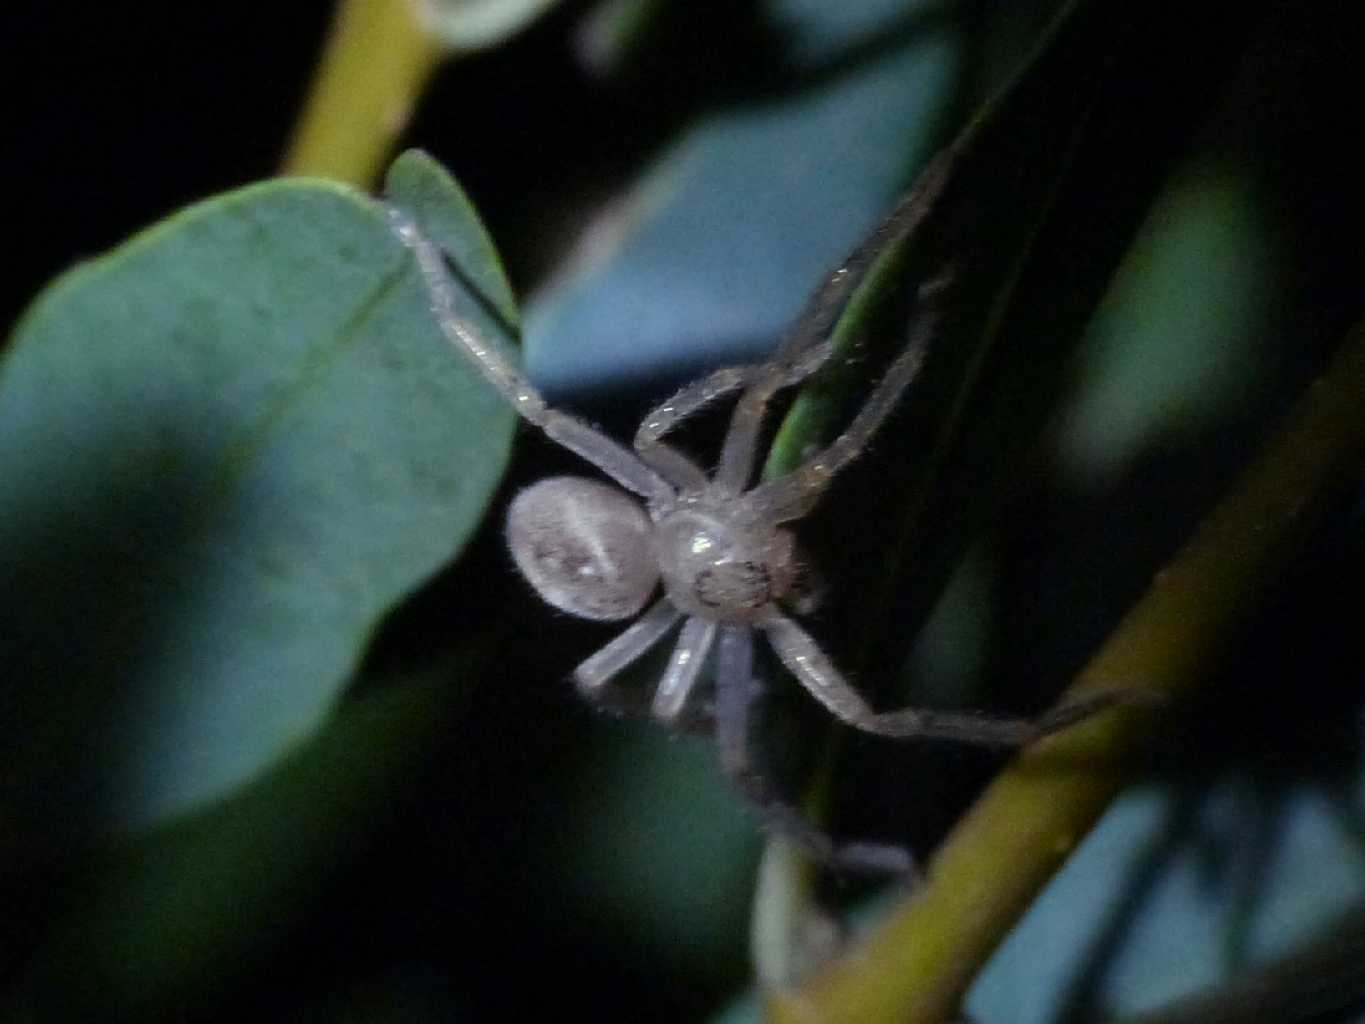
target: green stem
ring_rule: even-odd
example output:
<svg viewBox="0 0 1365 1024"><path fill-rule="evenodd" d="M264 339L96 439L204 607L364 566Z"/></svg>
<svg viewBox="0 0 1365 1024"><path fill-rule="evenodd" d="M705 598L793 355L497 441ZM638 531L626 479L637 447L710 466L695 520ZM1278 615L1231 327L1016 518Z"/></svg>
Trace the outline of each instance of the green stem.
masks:
<svg viewBox="0 0 1365 1024"><path fill-rule="evenodd" d="M1133 774L1135 757L1161 723L1159 712L1130 706L1107 712L1038 743L1017 755L952 832L930 863L925 883L871 933L796 987L766 992L770 1021L935 1024L951 1020L976 973ZM1297 413L1207 518L1194 538L1155 578L1149 591L1128 614L1061 700L1071 702L1100 690L1138 685L1171 698L1196 688L1217 659L1232 630L1272 578L1291 560L1316 507L1358 472L1365 435L1365 325L1354 329L1326 374L1308 390Z"/></svg>
<svg viewBox="0 0 1365 1024"><path fill-rule="evenodd" d="M321 176L373 188L426 85L446 51L442 44L420 24L415 0L340 0L325 48L282 167L283 174Z"/></svg>

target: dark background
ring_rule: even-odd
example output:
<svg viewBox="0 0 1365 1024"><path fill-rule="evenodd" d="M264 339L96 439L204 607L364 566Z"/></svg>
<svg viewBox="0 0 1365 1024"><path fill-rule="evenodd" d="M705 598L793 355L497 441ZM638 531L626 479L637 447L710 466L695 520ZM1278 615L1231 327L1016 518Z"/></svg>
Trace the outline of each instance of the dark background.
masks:
<svg viewBox="0 0 1365 1024"><path fill-rule="evenodd" d="M462 569L488 582L479 597L506 621L538 621L537 634L465 709L479 735L463 732L423 787L396 799L391 820L340 860L330 895L207 1003L183 1007L182 1020L376 1019L355 1008L369 1000L400 1008L384 1019L443 1019L452 1001L482 1020L575 1009L590 1013L629 1007L632 1019L696 1019L743 984L748 974L742 928L684 975L663 976L645 951L570 916L546 893L546 852L527 850L568 825L536 800L545 767L591 756L580 735L612 729L576 705L567 686L549 695L523 680L556 677L602 642L602 633L536 611L536 604L502 568L496 524L489 524ZM0 18L5 64L3 217L7 255L1 318L8 327L50 277L188 203L274 173L330 17L330 3L6 5ZM503 47L441 71L406 135L450 166L479 204L522 292L553 267L584 207L632 177L689 116L765 87L777 70L776 43L744 3L697 2L664 21L645 59L604 81L577 64L569 37L586 4L569 3ZM1283 410L1365 304L1362 182L1358 19L1331 13L1329 4L1280 7L1276 31L1261 34L1209 135L1249 154L1283 216L1297 281L1284 314L1295 330L1277 354L1285 387L1270 403ZM1193 715L1165 770L1197 781L1200 752L1210 766L1235 761L1272 790L1287 779L1341 775L1355 763L1354 737L1337 728L1360 691L1357 634L1363 549L1354 499L1344 495L1338 512L1271 600L1226 671L1231 693ZM1013 621L1012 641L1034 647L1034 672L1070 663L1122 608L1123 586L1094 600L1085 590L1091 557L1151 528L1153 551L1177 543L1192 512L1168 522L1131 521L1123 493L1109 496L1113 514L1039 492L1029 520L1010 530L1002 545L1015 575L1053 601L1085 607L1081 628L1056 638L1022 612ZM1197 456L1172 451L1142 467L1125 489L1187 500L1250 451L1264 425L1239 423ZM460 588L440 582L392 625L374 658L381 667L403 664L406 641L440 615L464 613ZM28 932L11 939L0 976L17 971L61 889L60 869L12 915ZM928 819L945 822L992 762L964 753L947 759L962 779ZM508 489L560 462L533 444L516 462ZM463 109L458 137L444 128L453 105ZM455 809L433 798L459 791Z"/></svg>

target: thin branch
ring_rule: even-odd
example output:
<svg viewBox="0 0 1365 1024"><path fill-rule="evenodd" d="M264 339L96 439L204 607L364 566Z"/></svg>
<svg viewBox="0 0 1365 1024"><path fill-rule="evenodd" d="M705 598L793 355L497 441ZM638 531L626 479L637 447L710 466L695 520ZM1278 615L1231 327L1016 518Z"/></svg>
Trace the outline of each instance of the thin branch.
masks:
<svg viewBox="0 0 1365 1024"><path fill-rule="evenodd" d="M425 87L446 51L442 44L419 23L414 0L339 0L327 41L282 167L283 174L320 176L348 182L364 188L373 188Z"/></svg>

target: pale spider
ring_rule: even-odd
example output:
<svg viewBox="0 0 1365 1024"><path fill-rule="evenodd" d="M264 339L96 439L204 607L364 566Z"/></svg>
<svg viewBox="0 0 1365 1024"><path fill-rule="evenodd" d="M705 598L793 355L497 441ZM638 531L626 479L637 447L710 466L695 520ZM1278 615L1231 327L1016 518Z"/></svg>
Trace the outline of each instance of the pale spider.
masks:
<svg viewBox="0 0 1365 1024"><path fill-rule="evenodd" d="M569 414L550 408L505 354L456 311L455 293L445 257L405 212L388 207L392 228L414 257L440 329L524 418L557 443L584 458L626 490L581 477L553 477L520 491L509 507L506 537L517 567L545 601L577 617L608 621L635 617L662 583L663 593L638 620L576 668L573 679L586 699L609 706L630 702L612 681L682 621L680 634L648 709L657 721L677 728L691 707L707 657L715 647L713 721L721 765L773 825L827 862L854 869L904 871L911 865L907 851L885 843L838 844L770 789L751 764L748 749L754 631L759 630L797 681L836 718L854 728L886 737L933 737L981 744L1018 745L1065 726L1114 701L1115 693L1060 707L1038 721L915 709L875 712L783 606L802 607L798 550L790 525L809 514L838 472L861 454L915 376L940 318L919 315L909 343L877 383L845 432L785 476L753 484L765 410L776 393L808 378L830 358L833 344L826 338L839 311L890 233L905 230L924 208L912 194L825 284L774 357L761 364L720 369L682 389L647 415L635 435L633 451ZM678 424L714 401L740 392L713 475L661 439ZM936 288L920 288L921 310L932 306Z"/></svg>

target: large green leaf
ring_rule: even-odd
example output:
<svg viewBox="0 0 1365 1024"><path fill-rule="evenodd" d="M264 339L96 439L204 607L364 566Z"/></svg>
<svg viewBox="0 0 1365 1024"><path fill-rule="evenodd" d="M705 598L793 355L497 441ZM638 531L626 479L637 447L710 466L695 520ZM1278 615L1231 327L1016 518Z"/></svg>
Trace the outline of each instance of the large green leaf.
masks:
<svg viewBox="0 0 1365 1024"><path fill-rule="evenodd" d="M783 89L708 113L665 150L628 194L610 205L587 231L580 256L528 312L526 353L530 376L548 392L580 395L663 378L684 378L721 365L759 360L799 310L804 296L881 214L939 142L937 128L961 62L962 30L951 18L883 0L855 5L811 4L802 0L770 0L761 4L783 36L782 66L797 70Z"/></svg>
<svg viewBox="0 0 1365 1024"><path fill-rule="evenodd" d="M58 280L23 318L0 372L0 663L7 665L0 814L42 829L145 825L230 791L315 730L352 674L381 615L457 553L485 510L508 455L513 415L438 335L405 254L376 203L338 185L293 179L254 186L197 205ZM466 269L478 283L495 260Z"/></svg>

